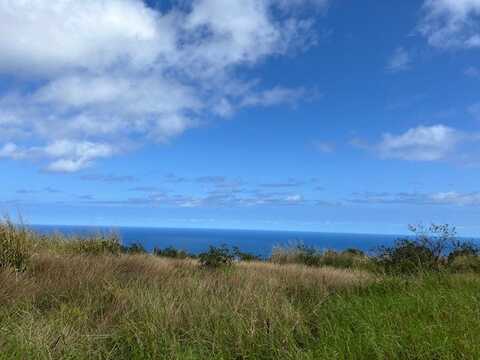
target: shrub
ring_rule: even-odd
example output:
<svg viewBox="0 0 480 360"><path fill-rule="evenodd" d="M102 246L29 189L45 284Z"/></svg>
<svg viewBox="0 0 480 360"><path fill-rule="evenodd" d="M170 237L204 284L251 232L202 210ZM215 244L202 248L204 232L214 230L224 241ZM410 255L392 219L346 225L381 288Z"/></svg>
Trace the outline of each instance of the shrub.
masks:
<svg viewBox="0 0 480 360"><path fill-rule="evenodd" d="M153 254L156 256L163 257L178 259L184 259L190 257L184 250L179 250L171 246L162 250L161 248L154 248Z"/></svg>
<svg viewBox="0 0 480 360"><path fill-rule="evenodd" d="M122 246L122 252L123 252L127 254L143 254L147 253L147 252L141 243L133 243L128 246Z"/></svg>
<svg viewBox="0 0 480 360"><path fill-rule="evenodd" d="M397 240L392 247L380 247L377 259L379 264L389 273L402 273L409 274L424 271L436 271L442 269L445 265L445 256L451 248L457 244L455 228L448 225L439 225L433 224L428 227L421 225L410 225L409 228L414 237Z"/></svg>
<svg viewBox="0 0 480 360"><path fill-rule="evenodd" d="M199 254L199 260L202 267L211 268L217 268L231 265L235 257L230 250L225 244L219 247L210 246L209 251Z"/></svg>
<svg viewBox="0 0 480 360"><path fill-rule="evenodd" d="M421 271L434 270L436 263L434 253L429 248L414 241L406 239L396 241L393 247L383 247L379 249L380 253L378 257L378 262L384 269L388 273L416 273Z"/></svg>
<svg viewBox="0 0 480 360"><path fill-rule="evenodd" d="M28 260L30 256L31 246L31 232L24 227L17 226L7 219L0 224L0 268L9 267L17 271L24 271L26 268Z"/></svg>

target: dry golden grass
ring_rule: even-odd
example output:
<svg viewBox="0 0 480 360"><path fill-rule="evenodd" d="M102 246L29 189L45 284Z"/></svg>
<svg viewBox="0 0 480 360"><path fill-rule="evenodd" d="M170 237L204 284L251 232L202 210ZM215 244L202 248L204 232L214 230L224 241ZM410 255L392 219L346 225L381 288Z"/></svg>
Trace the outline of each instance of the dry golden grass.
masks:
<svg viewBox="0 0 480 360"><path fill-rule="evenodd" d="M175 260L159 258L150 255L90 256L81 255L69 256L43 251L32 256L27 272L18 274L8 270L0 271L0 339L4 339L5 354L12 356L14 350L35 358L75 358L79 354L90 354L97 358L170 358L184 351L192 352L194 358L204 358L209 351L221 358L229 354L236 354L241 357L259 351L277 352L293 346L298 336L308 336L311 332L309 316L304 307L322 303L326 297L336 291L362 286L372 281L372 277L366 273L324 268L309 268L298 265L283 266L267 263L239 263L232 267L219 270L203 270L195 260ZM135 352L143 348L141 356Z"/></svg>

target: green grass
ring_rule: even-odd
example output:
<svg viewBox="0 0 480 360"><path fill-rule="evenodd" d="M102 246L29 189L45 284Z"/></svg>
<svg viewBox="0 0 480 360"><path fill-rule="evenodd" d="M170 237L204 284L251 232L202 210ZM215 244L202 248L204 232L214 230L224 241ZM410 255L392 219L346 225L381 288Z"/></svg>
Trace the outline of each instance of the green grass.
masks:
<svg viewBox="0 0 480 360"><path fill-rule="evenodd" d="M319 347L315 350L316 358L363 359L480 359L480 277L473 275L434 274L419 278L406 280L398 278L385 279L354 295L342 295L336 296L322 306L317 318L322 320L322 325L318 327Z"/></svg>
<svg viewBox="0 0 480 360"><path fill-rule="evenodd" d="M338 269L322 266L309 267L299 264L277 264L269 262L240 262L224 268L205 268L195 259L169 259L151 255L118 252L119 245L115 237L97 237L90 239L65 239L58 235L51 239L5 227L3 233L8 241L1 242L3 249L20 248L27 257L21 269L14 263L0 268L0 359L216 359L220 360L257 359L480 359L480 276L468 273L454 274L450 271L412 276L385 276L361 270ZM344 267L344 259L334 261ZM16 233L21 247L16 243Z"/></svg>

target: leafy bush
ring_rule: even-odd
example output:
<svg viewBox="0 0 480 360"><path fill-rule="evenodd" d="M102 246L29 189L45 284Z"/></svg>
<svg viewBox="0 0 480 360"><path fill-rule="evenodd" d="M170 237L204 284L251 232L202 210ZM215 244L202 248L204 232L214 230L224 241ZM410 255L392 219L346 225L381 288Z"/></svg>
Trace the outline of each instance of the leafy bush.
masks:
<svg viewBox="0 0 480 360"><path fill-rule="evenodd" d="M429 271L434 269L437 264L433 252L427 247L412 240L403 239L395 242L394 247L384 247L380 248L380 253L378 257L378 262L384 269L388 273L416 273L422 271Z"/></svg>
<svg viewBox="0 0 480 360"><path fill-rule="evenodd" d="M397 240L392 247L380 247L377 260L387 273L401 273L410 274L425 271L436 271L445 267L445 257L451 249L461 244L456 238L456 229L447 224L443 225L432 224L428 228L421 225L410 225L409 228L413 235L411 238Z"/></svg>
<svg viewBox="0 0 480 360"><path fill-rule="evenodd" d="M123 252L127 254L143 254L147 253L147 252L141 243L133 243L128 246L122 246L122 252Z"/></svg>
<svg viewBox="0 0 480 360"><path fill-rule="evenodd" d="M234 255L226 245L222 245L221 247L210 246L209 251L199 254L199 260L202 267L211 268L217 268L231 265L236 257Z"/></svg>
<svg viewBox="0 0 480 360"><path fill-rule="evenodd" d="M8 267L18 271L23 271L26 269L28 258L29 260L31 249L31 239L32 235L31 232L24 227L17 226L7 219L0 224L0 268Z"/></svg>
<svg viewBox="0 0 480 360"><path fill-rule="evenodd" d="M190 257L191 257L188 253L183 250L179 250L171 246L162 250L161 248L154 248L153 254L156 256L163 257L178 259L184 259Z"/></svg>

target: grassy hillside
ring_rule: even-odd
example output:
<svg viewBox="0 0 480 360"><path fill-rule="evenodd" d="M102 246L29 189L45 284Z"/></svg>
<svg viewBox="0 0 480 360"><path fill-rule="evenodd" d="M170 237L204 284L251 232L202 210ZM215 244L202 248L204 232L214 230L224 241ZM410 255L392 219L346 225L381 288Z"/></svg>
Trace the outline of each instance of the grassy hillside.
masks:
<svg viewBox="0 0 480 360"><path fill-rule="evenodd" d="M99 237L92 239L65 239L60 236L46 238L16 227L3 225L0 229L0 350L0 359L474 359L480 358L480 276L471 273L456 274L444 271L411 276L381 274L377 272L295 264L276 264L269 262L241 262L217 268L201 266L201 259L171 259L145 254L135 254L118 251L114 237ZM23 257L24 262L11 261Z"/></svg>

